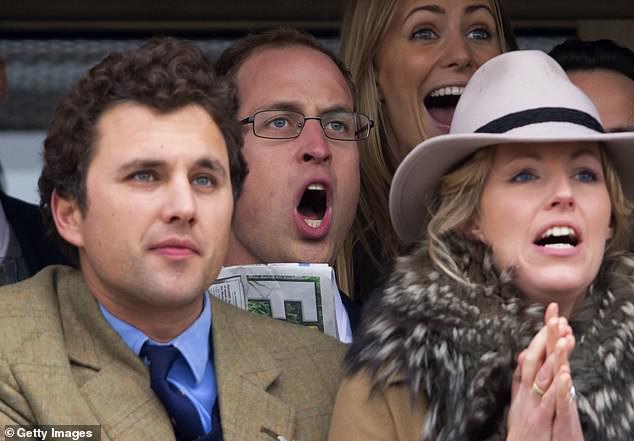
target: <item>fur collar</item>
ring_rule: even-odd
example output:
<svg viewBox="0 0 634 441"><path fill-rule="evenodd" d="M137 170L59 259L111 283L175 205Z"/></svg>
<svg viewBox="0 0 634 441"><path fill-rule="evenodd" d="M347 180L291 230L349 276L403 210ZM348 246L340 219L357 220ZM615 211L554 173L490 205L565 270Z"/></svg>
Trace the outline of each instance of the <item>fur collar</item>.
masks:
<svg viewBox="0 0 634 441"><path fill-rule="evenodd" d="M431 262L424 244L405 257L400 258L386 288L365 306L365 317L348 355L347 366L349 374L366 368L372 376L374 389L385 387L396 381L405 381L413 394L424 393L428 399L423 440L505 440L505 417L510 401L510 383L518 353L525 348L543 324L543 306L529 304L518 298L509 274L498 275L494 269L488 248L471 241L457 241L450 246L461 256L460 269L475 286L467 287L437 270ZM584 303L571 322L577 341L571 360L573 379L578 397L578 405L586 440L634 440L634 259L627 254L604 263Z"/></svg>

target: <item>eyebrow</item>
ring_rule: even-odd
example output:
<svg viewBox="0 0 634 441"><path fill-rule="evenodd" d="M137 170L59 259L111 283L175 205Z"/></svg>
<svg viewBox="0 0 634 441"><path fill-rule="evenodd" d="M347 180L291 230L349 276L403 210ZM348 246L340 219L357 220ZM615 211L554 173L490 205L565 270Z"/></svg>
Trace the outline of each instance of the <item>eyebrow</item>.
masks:
<svg viewBox="0 0 634 441"><path fill-rule="evenodd" d="M270 103L266 105L256 109L253 113L261 111L269 110L273 110L292 111L300 113L305 114L305 112L301 110L300 105L296 103L288 101L282 101L280 102L276 102ZM351 112L355 111L353 109L347 106L339 104L336 104L319 110L319 116L327 113L339 111ZM312 115L305 115L308 116L314 116Z"/></svg>
<svg viewBox="0 0 634 441"><path fill-rule="evenodd" d="M138 169L151 169L164 168L167 166L167 162L162 160L148 159L133 159L120 166L117 170L119 174L125 174ZM226 170L220 161L216 159L206 158L199 158L194 164L194 168L206 168L222 175L226 175Z"/></svg>
<svg viewBox="0 0 634 441"><path fill-rule="evenodd" d="M600 160L600 154L597 152L587 149L582 149L578 150L572 155L571 159L576 159L582 156L589 155L595 158L596 159Z"/></svg>
<svg viewBox="0 0 634 441"><path fill-rule="evenodd" d="M407 13L403 20L404 24L411 16L420 11L425 11L430 12L436 14L443 14L447 11L442 7L438 5L432 4L427 5L422 5L414 8ZM474 5L470 5L465 8L465 14L473 14L479 10L483 9L489 12L492 17L495 17L494 13L488 5L484 4L476 4Z"/></svg>

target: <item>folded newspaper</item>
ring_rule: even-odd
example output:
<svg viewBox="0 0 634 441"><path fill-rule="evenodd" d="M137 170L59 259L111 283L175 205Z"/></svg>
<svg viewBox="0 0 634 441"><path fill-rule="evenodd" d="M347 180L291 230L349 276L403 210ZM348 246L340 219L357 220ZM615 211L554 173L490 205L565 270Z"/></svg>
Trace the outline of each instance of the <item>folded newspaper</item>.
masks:
<svg viewBox="0 0 634 441"><path fill-rule="evenodd" d="M336 282L333 269L328 264L309 264L282 263L278 264L233 266L223 268L215 282L207 291L212 295L239 308L281 320L316 328L325 333L337 338L337 329L334 297L336 290Z"/></svg>

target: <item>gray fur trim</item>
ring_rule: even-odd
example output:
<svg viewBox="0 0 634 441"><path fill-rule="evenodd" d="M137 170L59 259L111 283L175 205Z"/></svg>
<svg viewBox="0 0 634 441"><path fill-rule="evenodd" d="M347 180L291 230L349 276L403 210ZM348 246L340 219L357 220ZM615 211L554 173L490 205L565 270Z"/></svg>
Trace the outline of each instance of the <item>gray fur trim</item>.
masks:
<svg viewBox="0 0 634 441"><path fill-rule="evenodd" d="M349 374L365 368L372 374L374 390L386 387L397 378L407 383L413 396L423 392L429 401L423 436L423 441L503 440L506 436L505 417L510 401L511 378L518 354L542 326L543 306L529 304L518 298L509 277L500 277L492 267L489 250L477 243L465 240L451 244L463 257L460 262L465 276L475 284L470 287L464 286L436 269L429 259L426 246L421 244L410 256L400 258L386 288L365 305L363 322L348 354L347 365ZM605 262L582 307L577 311L571 321L577 342L570 361L586 441L634 440L634 259L628 254Z"/></svg>

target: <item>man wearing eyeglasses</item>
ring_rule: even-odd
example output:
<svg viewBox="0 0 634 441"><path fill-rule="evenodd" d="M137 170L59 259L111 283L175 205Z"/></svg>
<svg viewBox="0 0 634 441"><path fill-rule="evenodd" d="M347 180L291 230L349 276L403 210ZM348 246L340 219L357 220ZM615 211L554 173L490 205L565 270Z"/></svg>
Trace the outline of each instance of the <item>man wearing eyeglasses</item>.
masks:
<svg viewBox="0 0 634 441"><path fill-rule="evenodd" d="M229 248L224 265L237 265L282 262L334 263L355 217L360 187L358 141L367 138L373 124L366 115L354 112L353 85L346 69L336 56L322 46L312 37L300 31L284 28L248 36L224 52L216 63L217 74L232 76L238 88L240 105L239 112L245 138L244 155L250 169L241 197L236 205ZM356 307L347 296L341 295L346 309L339 303L337 318L340 339L349 343L356 318Z"/></svg>

